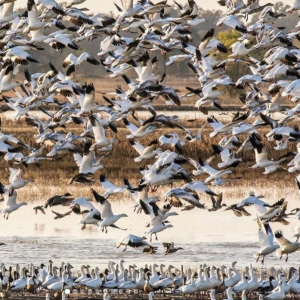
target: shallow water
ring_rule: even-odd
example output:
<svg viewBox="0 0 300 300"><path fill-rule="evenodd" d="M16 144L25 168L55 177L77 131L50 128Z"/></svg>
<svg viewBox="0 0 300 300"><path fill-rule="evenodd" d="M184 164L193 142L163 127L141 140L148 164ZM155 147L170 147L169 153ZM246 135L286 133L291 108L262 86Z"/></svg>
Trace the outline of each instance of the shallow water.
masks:
<svg viewBox="0 0 300 300"><path fill-rule="evenodd" d="M251 262L259 267L262 263L256 263L253 257L254 253L259 249L254 207L246 207L253 216L237 218L231 211L208 212L208 210L195 209L190 211L183 211L173 208L179 215L168 218L174 227L157 234L159 241L154 240L152 244L158 247L158 254L151 256L146 256L138 250L129 248L124 252L120 249L116 249L116 241L126 233L131 233L142 236L147 229L144 224L148 221L148 216L141 214L135 214L132 209L133 203L126 202L126 205L116 201L112 204L114 213L127 213L130 218L124 218L118 221L117 225L122 228L128 228L127 232L109 227L107 234L98 231L96 226L87 226L87 230L81 231L80 216L73 214L63 219L55 220L49 207L45 215L39 214L35 216L33 208L36 204L26 205L10 215L9 220L0 219L1 241L8 245L0 247L0 261L9 264L45 263L51 258L57 265L62 261L69 262L77 268L82 264L88 263L92 266L99 265L104 268L109 260L118 260L122 258L129 264L134 262L138 265L156 262L171 263L178 267L182 264L189 266L196 266L202 263L213 264L218 266L222 264L229 264L236 259L241 267ZM288 263L281 261L274 253L266 258L266 266L292 266L299 262L299 251L290 255ZM298 221L294 216L288 220L292 223L286 226L272 223L273 232L278 229L283 229L284 235L290 238ZM165 257L162 242L174 242L176 246L180 246L185 249ZM300 200L289 200L289 210L297 206ZM64 213L68 208L56 207L52 209ZM235 203L239 200L226 200L227 204Z"/></svg>

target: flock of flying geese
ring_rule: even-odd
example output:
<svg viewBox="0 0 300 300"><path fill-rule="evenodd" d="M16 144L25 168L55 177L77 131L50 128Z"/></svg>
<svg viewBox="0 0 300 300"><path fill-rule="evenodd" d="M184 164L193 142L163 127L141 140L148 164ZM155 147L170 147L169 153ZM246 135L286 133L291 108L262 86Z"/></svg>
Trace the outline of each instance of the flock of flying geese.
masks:
<svg viewBox="0 0 300 300"><path fill-rule="evenodd" d="M207 184L222 186L230 180L227 176L241 163L249 151L255 151L255 162L251 168L263 168L266 175L281 169L290 157L287 171L293 173L300 170L300 143L296 144L296 152L289 152L276 160L270 159L259 130L262 126L272 128L265 136L277 151L283 151L300 140L299 128L290 124L297 120L300 110L300 75L299 71L300 51L297 47L297 41L300 37L300 22L295 25L295 32L285 33L284 28L276 27L276 21L300 9L300 1L294 0L286 13L276 12L273 2L260 7L258 0L248 0L247 5L241 0L218 0L219 4L228 8L215 26L238 31L240 38L228 49L216 38L214 27L204 35L200 45L192 45L192 29L197 30L205 20L200 16L197 4L191 0L184 6L174 1L177 15L170 16L167 9L171 7L167 0L157 3L146 0L122 0L123 7L116 5L120 15L115 19L101 14L92 15L77 6L86 0L74 0L62 7L54 0L28 0L26 11L21 15L14 11L15 0L0 0L1 54L0 89L4 106L15 111L14 120L24 118L28 125L37 128L37 134L33 136L38 148L29 145L10 134L0 132L0 151L4 160L12 165L30 165L72 154L78 166L78 172L68 183L90 184L96 171L103 169L101 159L113 150L115 143L119 142L117 121L123 122L128 132L126 144L138 152L134 162L154 161L152 165L140 169L141 179L136 187L124 178L124 185L116 185L100 174L101 193L91 188L95 206L89 198L73 197L68 193L51 197L44 205L35 207L36 213L50 207L66 205L76 214L81 214L82 230L88 224L97 225L101 231L107 232L111 227L124 230L116 225L118 219L129 216L125 214L114 214L108 197L128 191L135 201L134 210L150 216L146 235L152 236L173 226L167 219L178 214L172 209L180 207L184 210L206 207L200 201L199 194L211 195L212 205L209 211L216 211L225 206L237 216L249 215L244 206L255 205L261 249L254 256L258 260L274 252L280 257L299 250L300 224L295 227L296 242L286 239L280 230L273 234L270 224L275 221L287 226L288 215L299 213L300 208L287 213L287 202L284 198L271 205L252 193L239 203L229 206L222 202L222 193L217 195ZM225 86L245 91L241 96L243 113L238 112L229 123L224 124L211 115L207 117L207 122L212 129L208 137L222 136L218 145L213 145L214 157L221 157L214 169L209 160L184 156L184 144L202 142L203 128L194 132L182 126L178 117L158 114L153 105L164 102L166 106L178 106L189 96L198 96L195 106L204 111L211 104L220 109ZM103 95L106 105L99 103L93 82L78 82L75 71L81 63L88 63L97 68L105 68L111 78L122 77L127 87L116 86L115 92ZM17 191L34 181L23 179L22 168L10 168L9 184L0 186L4 202L1 209L4 219L27 203L17 201ZM199 89L187 87L188 93L180 96L178 90L165 84L169 66L184 61L199 80ZM73 52L66 57L61 68L50 62L48 72L31 74L24 66L40 63L34 54L50 46L62 55L67 47ZM198 271L198 282L192 274L188 284L177 286L179 291L198 291L198 284L210 281L209 290L220 285L215 268ZM117 242L117 247L142 247L145 253L155 254L158 249L148 243L146 237L127 234ZM238 275L232 267L226 277L238 276L228 287L228 300L236 290L240 280L245 284L255 281L253 270ZM231 64L245 64L250 72L234 82L227 74L226 67ZM100 36L106 36L100 43L99 59L82 50L84 44ZM176 182L183 186L167 189L162 198L166 203L162 208L157 205L158 197L149 195L149 191L155 192L157 188ZM278 280L278 287L267 299L283 299L289 286L282 275ZM169 128L170 132L144 146L143 138L154 133L159 128ZM59 132L59 128L69 124L76 125L80 134ZM181 250L171 243L165 243L165 255ZM142 121L137 115L139 110L149 110L153 116ZM161 279L173 282L168 287L173 286L175 278L169 266L168 277ZM250 55L254 50L264 54L260 61ZM70 271L63 271L61 284L70 278ZM284 99L290 99L291 108L286 108L281 104ZM65 217L72 211L65 214L54 212L56 220ZM37 110L43 111L45 118L39 118L33 113ZM137 273L135 269L129 277L137 283ZM114 282L118 282L118 272L111 272ZM184 166L188 164L195 168L190 174ZM94 280L101 281L96 267ZM55 112L47 111L46 106L55 107ZM207 176L203 181L197 180L198 175ZM169 145L169 150L162 151L162 145ZM145 278L145 270L139 272L141 278ZM151 276L157 275L153 265ZM134 71L138 78L129 78ZM251 20L254 14L258 17L256 22ZM27 278L24 270L21 279ZM127 37L127 31L134 37ZM151 280L151 288L156 289Z"/></svg>
<svg viewBox="0 0 300 300"><path fill-rule="evenodd" d="M135 264L125 267L122 258L118 264L110 260L107 267L101 272L98 266L93 269L88 265L82 265L79 273L73 272L71 264L62 262L60 267L55 267L50 259L48 266L48 271L44 270L45 265L36 266L32 264L22 268L17 264L14 268L9 266L7 270L4 264L0 264L0 295L4 300L17 293L28 293L40 295L45 292L50 296L50 294L56 299L65 299L69 293L91 295L95 292L98 296L102 291L104 300L110 300L109 293L121 295L124 291L128 296L132 294L139 295L144 292L148 294L149 300L153 300L154 292L160 291L161 295L168 293L188 295L195 295L208 299L207 295L212 300L216 300L216 295L226 293L226 300L233 300L234 295L240 294L243 300L254 295L260 299L275 300L283 300L287 295L294 296L300 294L300 283L298 270L292 267L286 272L281 269L272 268L268 271L263 269L259 270L253 268L251 264L240 270L235 266L237 262L233 262L229 268L223 265L218 268L201 264L198 269L184 268L182 265L179 269L170 264L167 269L164 264L156 264L139 267Z"/></svg>

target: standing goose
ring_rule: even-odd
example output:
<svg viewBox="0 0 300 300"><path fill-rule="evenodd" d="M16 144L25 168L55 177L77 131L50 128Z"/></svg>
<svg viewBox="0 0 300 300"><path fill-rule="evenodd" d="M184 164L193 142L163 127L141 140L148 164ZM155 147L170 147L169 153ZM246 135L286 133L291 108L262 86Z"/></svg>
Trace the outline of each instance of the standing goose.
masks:
<svg viewBox="0 0 300 300"><path fill-rule="evenodd" d="M95 269L95 278L92 279L84 284L86 288L90 289L95 290L100 288L102 284L102 278L100 276L99 269L97 266Z"/></svg>
<svg viewBox="0 0 300 300"><path fill-rule="evenodd" d="M168 277L164 278L160 280L159 280L153 284L152 283L152 287L155 289L153 290L159 290L159 289L163 290L169 287L173 286L174 280L173 275L171 271L174 267L171 265L169 265L168 270Z"/></svg>
<svg viewBox="0 0 300 300"><path fill-rule="evenodd" d="M27 272L28 272L25 267L22 270L22 274L21 278L20 278L16 280L11 283L11 290L19 292L24 290L25 289L27 285L27 281L26 276Z"/></svg>
<svg viewBox="0 0 300 300"><path fill-rule="evenodd" d="M197 291L197 287L195 283L194 278L196 274L195 272L194 272L191 277L191 283L186 285L183 285L177 290L184 294L195 294Z"/></svg>
<svg viewBox="0 0 300 300"><path fill-rule="evenodd" d="M114 289L118 288L119 284L118 274L119 270L118 271L119 265L117 265L116 268L114 276L114 279L107 282L102 286L105 288L110 289Z"/></svg>
<svg viewBox="0 0 300 300"><path fill-rule="evenodd" d="M279 282L278 288L279 286L279 288L277 292L270 293L269 295L265 296L265 299L270 300L282 300L286 298L286 296L282 286L282 282Z"/></svg>

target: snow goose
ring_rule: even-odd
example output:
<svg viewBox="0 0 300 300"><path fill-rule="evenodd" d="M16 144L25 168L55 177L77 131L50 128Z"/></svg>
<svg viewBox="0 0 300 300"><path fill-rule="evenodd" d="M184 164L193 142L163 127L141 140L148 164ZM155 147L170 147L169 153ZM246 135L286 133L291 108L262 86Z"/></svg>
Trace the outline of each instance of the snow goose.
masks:
<svg viewBox="0 0 300 300"><path fill-rule="evenodd" d="M292 253L299 250L300 244L300 243L296 242L292 242L283 237L282 231L279 230L275 232L275 237L277 240L279 244L279 249L277 249L276 254L281 259L283 254L286 254L286 262L288 259L288 254Z"/></svg>
<svg viewBox="0 0 300 300"><path fill-rule="evenodd" d="M248 282L246 278L246 273L247 272L243 271L242 276L242 281L238 284L233 287L233 292L238 293L240 293L248 287Z"/></svg>
<svg viewBox="0 0 300 300"><path fill-rule="evenodd" d="M285 14L281 13L277 13L273 6L268 6L264 8L259 17L259 23L272 23L277 19L281 17L287 16Z"/></svg>
<svg viewBox="0 0 300 300"><path fill-rule="evenodd" d="M297 238L296 241L297 243L299 241L300 235L300 223L298 223L294 228L294 234L292 236Z"/></svg>
<svg viewBox="0 0 300 300"><path fill-rule="evenodd" d="M289 9L288 7L287 13L292 13L294 11L300 10L300 1L298 0L293 0L293 3Z"/></svg>
<svg viewBox="0 0 300 300"><path fill-rule="evenodd" d="M232 268L228 268L227 275L228 278L224 280L224 283L225 287L234 287L235 284L236 286L236 280L234 280L233 275L233 270Z"/></svg>
<svg viewBox="0 0 300 300"><path fill-rule="evenodd" d="M92 25L94 24L94 21L88 16L84 12L85 9L76 8L74 7L70 7L72 8L68 8L65 12L65 14L64 18L73 24L77 26Z"/></svg>
<svg viewBox="0 0 300 300"><path fill-rule="evenodd" d="M254 205L254 206L256 210L259 214L263 214L266 210L266 207L270 207L271 206L260 198L266 198L264 197L266 196L262 195L255 196L254 192L250 192L248 197L247 197L241 201L237 204L237 207L242 207L246 205Z"/></svg>
<svg viewBox="0 0 300 300"><path fill-rule="evenodd" d="M1 72L0 87L0 91L1 93L9 91L21 85L20 83L16 82L12 82L14 67L12 62L8 62L3 65L3 68ZM6 98L2 98L5 100L5 99L8 101ZM14 109L14 105L12 108Z"/></svg>
<svg viewBox="0 0 300 300"><path fill-rule="evenodd" d="M40 29L46 24L46 22L42 22L39 20L39 16L37 8L34 0L29 0L28 2L27 0L27 4L28 18L27 16L28 25L24 30L23 32L25 33L29 33L28 32Z"/></svg>
<svg viewBox="0 0 300 300"><path fill-rule="evenodd" d="M179 289L178 287L178 291L182 293L183 294L195 294L197 291L197 287L195 283L194 278L196 274L194 272L191 277L191 282L190 284L182 285Z"/></svg>
<svg viewBox="0 0 300 300"><path fill-rule="evenodd" d="M220 146L227 149L232 150L236 148L236 147L240 147L242 144L238 138L239 137L233 136L228 139L226 136L220 140L219 145Z"/></svg>
<svg viewBox="0 0 300 300"><path fill-rule="evenodd" d="M290 287L290 293L297 294L299 294L300 292L300 283L298 281L298 272L297 270L293 268L293 273L294 273L292 277L291 277L287 283Z"/></svg>
<svg viewBox="0 0 300 300"><path fill-rule="evenodd" d="M246 21L248 21L248 15L250 14L254 14L260 12L266 7L270 6L274 6L274 3L267 3L263 5L259 5L259 0L251 0L247 2L247 7L245 8L240 11L241 14L245 14Z"/></svg>
<svg viewBox="0 0 300 300"><path fill-rule="evenodd" d="M212 50L217 50L221 52L226 53L228 52L227 48L217 39L212 39L214 35L215 31L215 29L213 28L206 33L202 39L198 49L203 56L207 56Z"/></svg>
<svg viewBox="0 0 300 300"><path fill-rule="evenodd" d="M10 285L12 291L16 291L18 292L22 291L26 288L27 284L27 282L26 275L28 271L27 271L25 267L22 270L22 276L18 279L12 282Z"/></svg>
<svg viewBox="0 0 300 300"><path fill-rule="evenodd" d="M138 127L132 123L131 123L125 118L123 118L123 121L126 127L131 133L132 134L125 136L128 138L138 138L143 137L146 135L155 131L155 127L147 124L142 126Z"/></svg>
<svg viewBox="0 0 300 300"><path fill-rule="evenodd" d="M218 145L214 145L214 144L212 145L214 153L216 154L220 154L222 162L220 163L218 163L218 168L222 168L235 167L239 165L239 163L243 160L240 158L235 158L235 153L234 151L230 152L231 151L227 148L224 148Z"/></svg>
<svg viewBox="0 0 300 300"><path fill-rule="evenodd" d="M239 32L243 33L247 33L247 28L238 20L236 16L232 15L228 16L227 16L221 19L217 22L216 26L221 27L223 24L232 28L238 31Z"/></svg>
<svg viewBox="0 0 300 300"><path fill-rule="evenodd" d="M219 171L213 168L206 162L202 161L202 160L200 157L198 160L201 167L201 170L209 175L210 176L205 179L204 183L207 184L212 181L215 180L216 182L216 184L222 184L222 179L222 177L228 174L231 174L232 172L232 171L227 169ZM221 180L221 181L217 181L220 180Z"/></svg>
<svg viewBox="0 0 300 300"><path fill-rule="evenodd" d="M111 226L121 218L124 217L128 217L128 215L123 213L115 215L112 211L111 206L107 199L100 195L94 190L92 188L92 193L95 199L100 206L100 210L101 216L104 220L100 222L98 222L99 229L106 232L107 234L107 226Z"/></svg>
<svg viewBox="0 0 300 300"><path fill-rule="evenodd" d="M136 278L137 280L137 275L138 271L136 270L133 271L133 276L132 280L127 280L124 282L120 284L119 283L118 289L122 289L125 290L129 289L132 290L137 288L137 283Z"/></svg>
<svg viewBox="0 0 300 300"><path fill-rule="evenodd" d="M88 53L87 52L83 52L80 56L77 57L72 54L72 53L68 55L65 59L63 63L63 66L64 68L70 65L75 65L75 66L80 64L84 61L86 61L91 64L94 65L99 65L100 63L93 57Z"/></svg>
<svg viewBox="0 0 300 300"><path fill-rule="evenodd" d="M240 12L240 10L245 8L246 6L242 0L231 0L230 3L230 5L228 9L225 13L227 15L233 15L239 12Z"/></svg>
<svg viewBox="0 0 300 300"><path fill-rule="evenodd" d="M78 45L73 42L70 36L70 35L64 33L58 32L57 31L54 35L50 36L46 39L43 41L57 51L61 53L66 47L70 48L74 50L79 50L79 49Z"/></svg>
<svg viewBox="0 0 300 300"><path fill-rule="evenodd" d="M82 174L86 174L90 173L93 174L97 171L101 169L103 169L103 165L101 165L101 158L97 160L96 159L95 151L90 151L92 144L89 140L84 145L83 155L82 156L78 153L74 153L73 156L77 165L79 168L79 173Z"/></svg>
<svg viewBox="0 0 300 300"><path fill-rule="evenodd" d="M19 189L25 186L29 183L35 182L31 179L27 180L22 179L23 171L24 170L20 169L9 168L10 174L9 180L10 184L4 187L8 190L11 189Z"/></svg>
<svg viewBox="0 0 300 300"><path fill-rule="evenodd" d="M57 267L53 267L53 277L50 272L42 284L42 287L46 288L47 286L51 284L59 281L60 279L57 275L57 269L58 269Z"/></svg>
<svg viewBox="0 0 300 300"><path fill-rule="evenodd" d="M1 24L4 24L10 22L14 20L17 15L18 17L18 13L14 12L14 1L10 2L8 2L3 4L1 12L1 16L0 20Z"/></svg>
<svg viewBox="0 0 300 300"><path fill-rule="evenodd" d="M269 224L270 223L265 222L263 223L258 215L257 220L257 221L259 228L258 233L260 246L260 250L256 253L254 254L254 258L258 259L255 261L258 261L261 255L263 257L262 262L263 264L265 256L276 251L279 247L279 245L274 243L273 241L274 237L272 230Z"/></svg>
<svg viewBox="0 0 300 300"><path fill-rule="evenodd" d="M245 292L243 291L247 292L251 292L256 290L259 286L260 282L258 282L257 275L256 276L255 271L253 267L252 268L252 264L250 264L250 268L251 278L248 282L248 285L245 290L242 291Z"/></svg>
<svg viewBox="0 0 300 300"><path fill-rule="evenodd" d="M111 280L107 282L103 285L104 288L109 289L113 289L118 288L119 284L118 271L119 273L119 265L117 265L116 268L114 275L114 279Z"/></svg>
<svg viewBox="0 0 300 300"><path fill-rule="evenodd" d="M199 196L195 192L193 193L186 190L182 188L176 188L167 192L163 195L163 199L166 199L170 197L168 200L170 204L176 207L181 207L183 206L181 202L181 200L187 201L189 203L199 208L204 208L204 205L199 202ZM195 184L195 189L197 186L197 184ZM187 186L186 189L190 189Z"/></svg>
<svg viewBox="0 0 300 300"><path fill-rule="evenodd" d="M174 268L172 265L169 265L168 270L168 277L161 279L152 284L153 289L156 290L164 290L169 287L173 286L174 280L174 278L171 270Z"/></svg>
<svg viewBox="0 0 300 300"><path fill-rule="evenodd" d="M117 186L113 184L108 180L107 179L104 174L101 174L100 177L100 182L105 191L102 197L107 198L111 195L117 194L126 191L127 187L127 185Z"/></svg>
<svg viewBox="0 0 300 300"><path fill-rule="evenodd" d="M276 160L268 160L268 154L266 149L263 145L262 143L252 136L250 136L250 141L255 151L255 156L256 164L253 165L249 168L265 168L265 170L262 174L269 174L275 172L278 168L282 167L279 165L287 159L287 155L283 155L283 156ZM288 156L290 155L289 153Z"/></svg>
<svg viewBox="0 0 300 300"><path fill-rule="evenodd" d="M122 237L121 237L117 243L117 248L119 248L121 246L125 246L124 250L123 248L123 252L126 251L127 247L128 246L134 248L144 247L148 248L150 247L152 251L151 254L155 254L157 249L157 247L150 246L147 242L146 239L146 237L140 237L132 234L128 234Z"/></svg>
<svg viewBox="0 0 300 300"><path fill-rule="evenodd" d="M17 196L17 192L15 190L11 189L10 190L5 192L4 197L5 205L1 211L0 213L4 215L3 218L7 218L5 219L8 220L9 214L18 209L22 206L27 205L29 205L25 202L23 202L17 203L16 200Z"/></svg>
<svg viewBox="0 0 300 300"><path fill-rule="evenodd" d="M67 280L66 276L66 272L63 272L61 280L57 282L51 284L47 286L47 289L55 293L55 292L59 292L59 291L68 289L72 288L72 282L71 284L66 282Z"/></svg>
<svg viewBox="0 0 300 300"><path fill-rule="evenodd" d="M40 63L34 57L24 50L39 49L44 49L42 48L37 48L26 46L16 46L6 51L6 54L4 58L2 59L6 60L10 60L14 62L18 65L26 65L30 62L35 63Z"/></svg>
<svg viewBox="0 0 300 300"><path fill-rule="evenodd" d="M156 238L156 240L158 240L157 235L157 233L169 228L174 227L170 224L164 225L163 220L164 216L161 211L155 203L151 203L147 204L140 200L140 204L145 214L150 216L151 220L150 221L150 226L149 224L150 229L144 234L150 234L150 242L152 242L152 235L155 234Z"/></svg>
<svg viewBox="0 0 300 300"><path fill-rule="evenodd" d="M240 116L239 111L234 117L230 123L224 125L223 123L219 121L213 116L208 117L207 120L207 121L209 124L214 130L214 132L210 133L210 137L214 137L218 135L219 133L224 134L231 132L232 128L237 126L242 123L249 117L249 113L246 113L241 115Z"/></svg>
<svg viewBox="0 0 300 300"><path fill-rule="evenodd" d="M271 292L274 288L272 281L275 279L272 275L270 277L269 275L268 281L264 280L260 283L260 287L256 290L259 292L263 292L263 293L267 292ZM264 283L264 285L261 284Z"/></svg>
<svg viewBox="0 0 300 300"><path fill-rule="evenodd" d="M204 193L211 196L217 196L217 194L216 194L211 190L203 183L199 181L193 181L188 183L187 183L181 187L181 189L186 190L192 190L198 193Z"/></svg>
<svg viewBox="0 0 300 300"><path fill-rule="evenodd" d="M36 0L36 5L41 5L46 8L51 10L56 14L65 15L65 11L59 6L55 0Z"/></svg>
<svg viewBox="0 0 300 300"><path fill-rule="evenodd" d="M81 264L80 271L80 276L78 277L77 278L74 282L74 286L81 284L82 281L88 278L87 276L87 272L85 271L87 267L88 266L82 265Z"/></svg>
<svg viewBox="0 0 300 300"><path fill-rule="evenodd" d="M290 290L290 285L287 284L287 280L286 279L287 275L278 271L278 281L276 286L271 293L278 292L280 288L279 287L279 283L282 283L282 287L283 291L285 294L289 294ZM292 274L291 273L293 269L293 267L289 269L289 274L291 278L292 276Z"/></svg>
<svg viewBox="0 0 300 300"><path fill-rule="evenodd" d="M95 149L99 147L102 150L110 150L112 149L112 145L116 142L119 142L119 140L114 137L110 139L107 138L105 133L105 129L104 128L92 114L90 117L90 120L92 125L92 129L94 134L95 142L90 148L90 151L94 151Z"/></svg>
<svg viewBox="0 0 300 300"><path fill-rule="evenodd" d="M271 293L266 296L265 295L265 299L270 300L281 300L285 299L286 296L282 286L282 282L279 282L279 286L278 284L279 289L278 291Z"/></svg>
<svg viewBox="0 0 300 300"><path fill-rule="evenodd" d="M152 266L152 275L147 279L149 280L145 280L145 286L148 283L150 286L151 288L153 284L159 280L159 276L156 269L158 266L155 262ZM149 277L150 273L149 271L148 275Z"/></svg>
<svg viewBox="0 0 300 300"><path fill-rule="evenodd" d="M158 140L156 140L156 139L150 142L147 147L145 147L133 139L129 139L130 144L132 145L134 149L138 152L140 156L135 158L134 159L135 162L140 162L145 159L150 159L154 157L156 155L161 153L163 151L159 148L156 148L157 144L158 144Z"/></svg>

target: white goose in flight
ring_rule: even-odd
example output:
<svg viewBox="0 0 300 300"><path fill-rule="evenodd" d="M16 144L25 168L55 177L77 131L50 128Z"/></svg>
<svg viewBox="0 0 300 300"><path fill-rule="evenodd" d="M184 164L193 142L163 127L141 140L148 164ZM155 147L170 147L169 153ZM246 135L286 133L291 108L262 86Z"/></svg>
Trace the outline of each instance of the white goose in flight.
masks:
<svg viewBox="0 0 300 300"><path fill-rule="evenodd" d="M27 205L29 205L25 202L23 202L17 203L16 200L17 196L17 192L15 190L11 189L10 190L5 192L4 195L4 199L5 205L3 209L2 209L0 213L4 215L3 217L7 219L8 221L9 214L18 209L22 206Z"/></svg>
<svg viewBox="0 0 300 300"><path fill-rule="evenodd" d="M6 186L5 187L6 190L13 189L19 189L23 187L32 182L34 182L33 179L24 180L22 177L23 173L23 171L24 170L20 169L9 168L10 174L9 180L10 184Z"/></svg>
<svg viewBox="0 0 300 300"><path fill-rule="evenodd" d="M162 151L160 148L156 148L158 144L158 141L156 140L151 141L148 145L149 146L144 147L144 146L137 142L133 139L129 139L129 141L133 148L141 155L135 158L134 159L135 162L140 162L143 160L150 159L159 154L163 152Z"/></svg>
<svg viewBox="0 0 300 300"><path fill-rule="evenodd" d="M100 230L105 231L107 234L107 226L111 226L121 218L126 217L128 217L128 215L123 213L121 214L116 214L118 215L113 214L111 206L107 199L100 195L94 190L92 188L92 192L95 199L100 206L100 211L103 221L102 221L98 223L99 229ZM115 227L117 226L112 226Z"/></svg>
<svg viewBox="0 0 300 300"><path fill-rule="evenodd" d="M126 185L117 186L113 184L109 181L107 179L104 174L101 174L100 177L100 182L102 186L105 190L104 194L102 196L105 198L109 197L111 195L117 194L126 191L128 186Z"/></svg>
<svg viewBox="0 0 300 300"><path fill-rule="evenodd" d="M170 224L164 225L163 220L164 216L161 211L155 203L151 203L147 204L140 200L140 204L145 214L150 216L151 219L149 229L145 234L150 234L150 242L152 242L152 235L154 234L156 238L156 240L158 240L157 235L157 233L169 228L173 227L174 226Z"/></svg>
<svg viewBox="0 0 300 300"><path fill-rule="evenodd" d="M265 222L263 223L260 218L261 217L257 216L257 221L259 229L258 230L260 249L257 253L254 254L254 258L258 259L255 261L258 261L261 256L263 257L261 262L264 263L264 260L265 256L270 254L277 250L280 246L278 244L274 244L274 236L271 228L269 224L270 223Z"/></svg>

